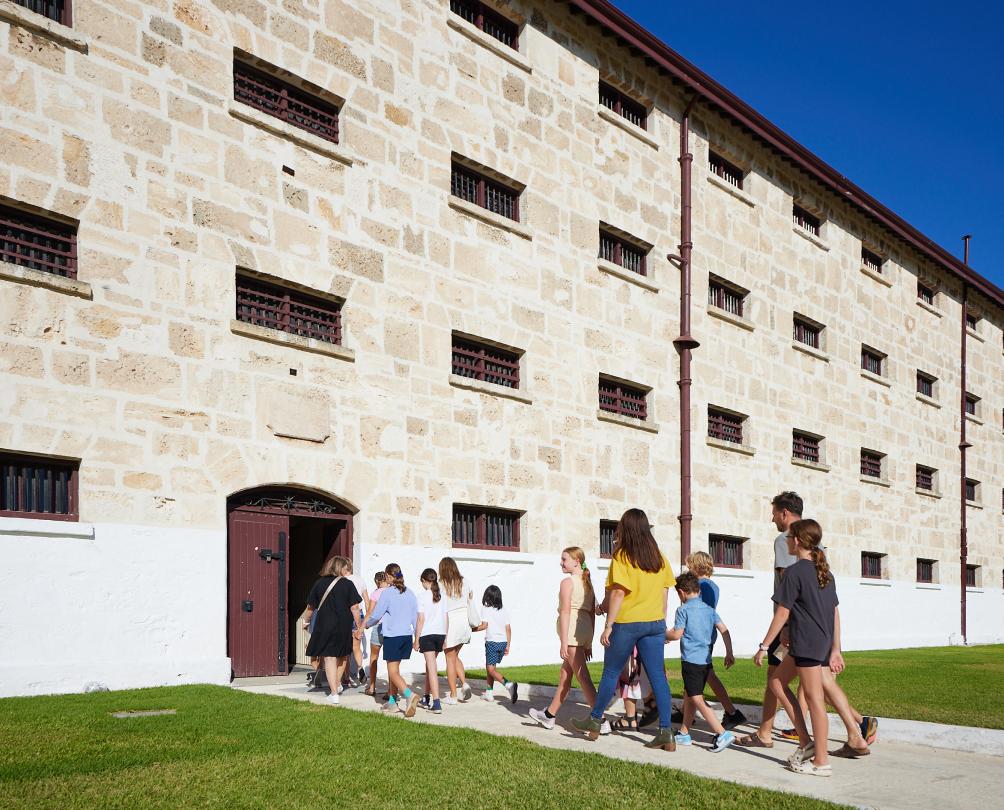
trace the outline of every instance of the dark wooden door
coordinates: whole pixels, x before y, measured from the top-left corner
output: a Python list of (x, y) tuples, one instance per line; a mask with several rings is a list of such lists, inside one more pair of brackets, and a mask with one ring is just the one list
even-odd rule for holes
[(286, 554), (288, 549), (289, 515), (237, 509), (229, 514), (228, 538), (228, 654), (231, 659), (234, 677), (243, 677), (287, 674), (286, 610), (287, 604)]

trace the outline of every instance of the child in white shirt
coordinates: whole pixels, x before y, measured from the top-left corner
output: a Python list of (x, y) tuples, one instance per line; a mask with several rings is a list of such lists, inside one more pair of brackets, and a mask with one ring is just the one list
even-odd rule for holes
[(500, 589), (492, 584), (484, 592), (483, 601), (482, 622), (476, 629), (486, 631), (485, 648), (486, 652), (487, 688), (482, 698), (491, 702), (494, 698), (494, 682), (503, 684), (514, 704), (518, 699), (518, 683), (509, 681), (497, 667), (505, 655), (509, 654), (511, 646), (511, 629), (508, 611), (504, 608)]

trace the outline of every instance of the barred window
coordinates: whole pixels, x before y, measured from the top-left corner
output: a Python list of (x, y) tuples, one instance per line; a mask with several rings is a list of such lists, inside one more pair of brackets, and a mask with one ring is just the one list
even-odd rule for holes
[(647, 418), (647, 390), (607, 378), (601, 375), (598, 385), (599, 408), (603, 411), (644, 420)]
[(744, 173), (742, 169), (712, 151), (709, 151), (709, 170), (716, 175), (731, 185), (739, 189), (743, 188)]
[(965, 481), (965, 497), (967, 501), (976, 502), (978, 501), (979, 490), (980, 482), (967, 478)]
[(643, 276), (647, 275), (647, 249), (642, 247), (637, 243), (616, 234), (601, 224), (599, 234), (600, 258)]
[(744, 317), (745, 303), (748, 291), (711, 274), (709, 278), (709, 293), (708, 304), (737, 316)]
[(793, 458), (814, 463), (821, 463), (821, 441), (820, 437), (800, 431), (794, 429), (793, 433), (792, 454)]
[(71, 0), (14, 0), (15, 4), (37, 13), (49, 19), (68, 27), (72, 25), (72, 17)]
[(821, 232), (821, 219), (795, 203), (793, 206), (793, 221), (796, 226), (818, 237)]
[(915, 483), (916, 489), (927, 491), (934, 491), (935, 476), (937, 471), (933, 468), (917, 464), (916, 466)]
[(867, 578), (878, 579), (882, 577), (882, 560), (884, 555), (875, 553), (865, 552), (861, 552), (861, 574), (862, 578)]
[(974, 332), (978, 331), (979, 325), (981, 319), (977, 316), (967, 312), (966, 319), (967, 328)]
[(978, 570), (980, 566), (972, 564), (966, 564), (966, 586), (975, 588), (977, 585)]
[(451, 191), (452, 195), (514, 221), (519, 221), (519, 199), (520, 193), (516, 188), (507, 185), (454, 160), (451, 170)]
[(927, 285), (920, 281), (917, 281), (917, 296), (919, 300), (931, 306), (934, 306), (936, 293), (935, 289)]
[(882, 465), (884, 455), (871, 450), (861, 449), (860, 454), (860, 474), (867, 477), (878, 478), (882, 477)]
[(266, 114), (333, 143), (338, 143), (339, 136), (338, 125), (339, 109), (336, 105), (287, 82), (236, 59), (233, 65), (234, 99), (255, 108)]
[(257, 278), (238, 273), (236, 277), (236, 319), (242, 322), (290, 333), (299, 336), (337, 345), (342, 345), (341, 303), (264, 281)]
[(608, 520), (601, 520), (599, 528), (599, 537), (600, 557), (606, 559), (612, 558), (615, 542), (615, 535), (618, 521)]
[(970, 393), (966, 393), (965, 398), (965, 414), (975, 417), (978, 415), (978, 410), (980, 398)]
[(0, 206), (0, 262), (5, 262), (71, 279), (77, 278), (77, 227), (38, 215), (32, 214), (7, 206)]
[(796, 313), (793, 317), (793, 340), (816, 349), (821, 349), (821, 344), (822, 326)]
[(876, 273), (881, 274), (883, 270), (884, 259), (876, 253), (862, 246), (861, 255), (862, 266)]
[(918, 370), (917, 373), (917, 393), (930, 398), (934, 398), (934, 389), (936, 378)]
[(917, 563), (916, 582), (923, 583), (929, 584), (934, 582), (934, 570), (935, 560), (917, 558)]
[(716, 567), (743, 568), (743, 554), (744, 538), (721, 535), (709, 535), (709, 552)]
[(492, 38), (515, 50), (519, 49), (519, 25), (490, 8), (483, 3), (476, 0), (450, 0), (450, 8), (452, 13), (456, 14)]
[(746, 417), (709, 406), (708, 411), (708, 437), (735, 444), (743, 445), (743, 428)]
[(519, 372), (520, 354), (466, 338), (454, 335), (452, 341), (452, 374), (467, 378), (491, 383), (515, 389), (520, 387)]
[(861, 369), (879, 376), (883, 376), (883, 368), (886, 355), (863, 345), (861, 349)]
[(624, 118), (631, 123), (643, 129), (647, 129), (647, 108), (642, 104), (632, 99), (608, 83), (599, 81), (599, 103)]
[(519, 535), (520, 513), (516, 511), (453, 504), (452, 545), (456, 548), (476, 548), (514, 551), (519, 549)]
[(78, 520), (78, 463), (41, 457), (22, 456), (10, 454), (0, 454), (0, 516), (71, 521)]

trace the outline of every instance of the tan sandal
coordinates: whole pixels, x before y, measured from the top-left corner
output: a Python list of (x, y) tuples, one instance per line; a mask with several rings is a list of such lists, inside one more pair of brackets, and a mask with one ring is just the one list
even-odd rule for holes
[(759, 737), (757, 733), (752, 733), (737, 738), (732, 745), (747, 748), (764, 748), (769, 749), (774, 747), (773, 741), (765, 742)]
[(845, 742), (841, 748), (835, 751), (831, 752), (831, 756), (842, 758), (854, 759), (871, 754), (867, 745), (862, 748), (856, 748), (851, 746)]

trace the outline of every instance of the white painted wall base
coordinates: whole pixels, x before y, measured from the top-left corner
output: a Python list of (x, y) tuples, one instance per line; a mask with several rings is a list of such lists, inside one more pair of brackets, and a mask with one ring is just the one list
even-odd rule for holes
[[(0, 554), (6, 563), (0, 572), (0, 696), (79, 692), (92, 682), (116, 689), (191, 683), (229, 683), (231, 665), (226, 655), (226, 532), (101, 524), (82, 524), (0, 518)], [(926, 587), (904, 582), (867, 583), (856, 579), (838, 581), (845, 650), (957, 644), (959, 625), (959, 595), (956, 587)], [(557, 555), (451, 550), (478, 601), (489, 583), (499, 585), (513, 621), (512, 653), (502, 666), (554, 662), (558, 660), (555, 626), (559, 571)], [(770, 620), (770, 572), (722, 571), (715, 577), (722, 591), (719, 612), (732, 631), (737, 655), (752, 655)], [(417, 587), (421, 570), (438, 565), (443, 548), (363, 544), (356, 545), (356, 569), (370, 585), (373, 573), (392, 561), (401, 564), (409, 587)], [(998, 643), (1004, 641), (1004, 592), (997, 588), (969, 591), (969, 642)], [(484, 663), (484, 635), (476, 634), (461, 656), (466, 666), (481, 668)], [(590, 559), (593, 578), (601, 590), (608, 562)], [(402, 670), (420, 673), (422, 660), (416, 653)], [(678, 655), (677, 645), (668, 646), (667, 657)], [(603, 652), (597, 641), (593, 653), (600, 660)]]

